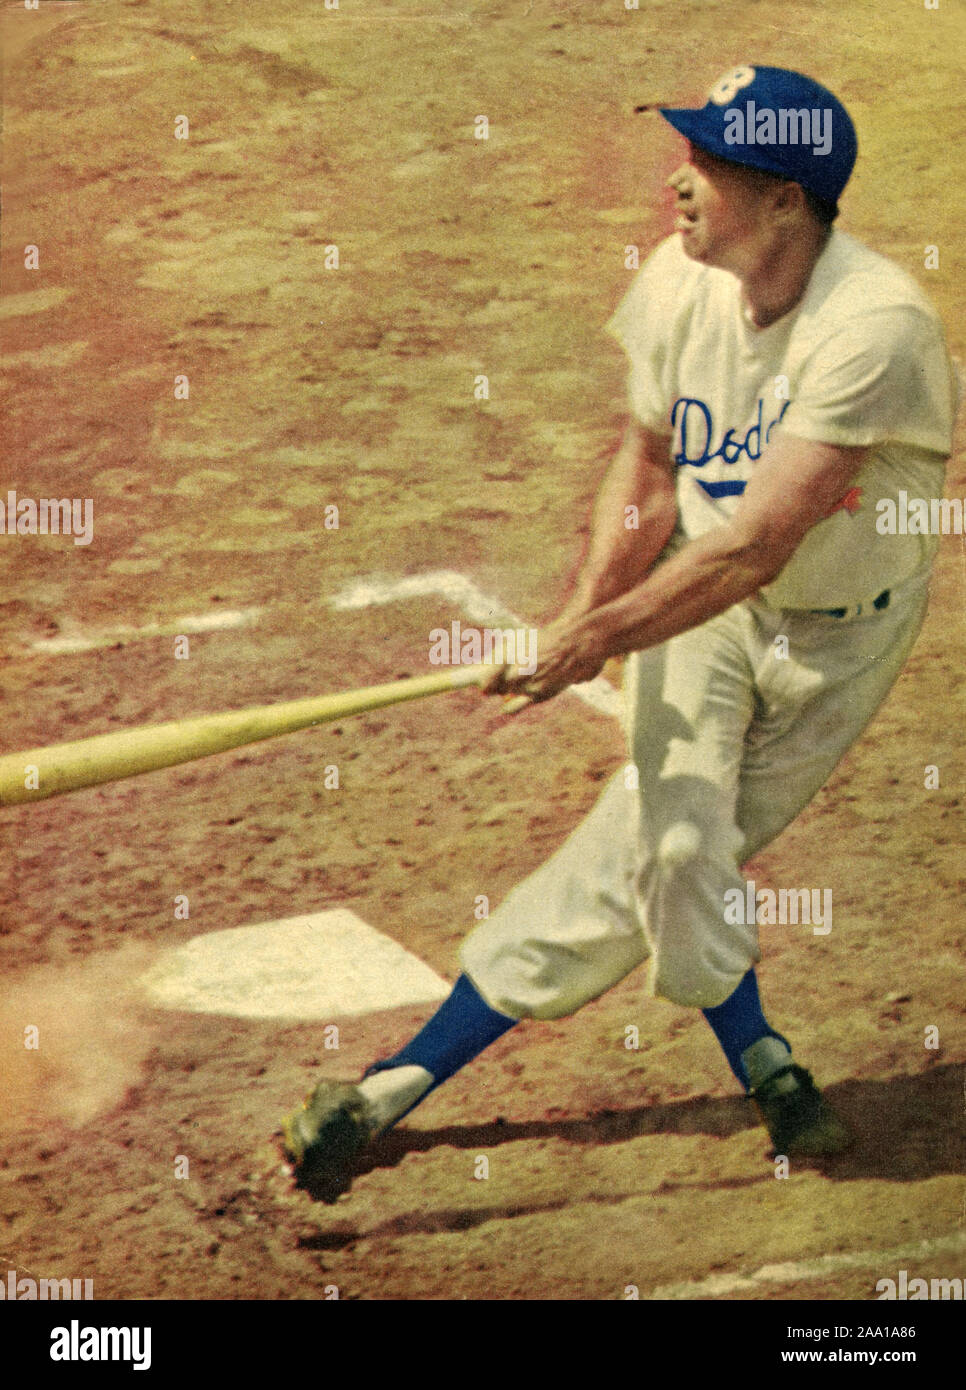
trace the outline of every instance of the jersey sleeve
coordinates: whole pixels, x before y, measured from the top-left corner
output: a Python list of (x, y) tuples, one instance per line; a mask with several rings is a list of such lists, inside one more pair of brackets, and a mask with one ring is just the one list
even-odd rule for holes
[(951, 452), (953, 427), (957, 406), (956, 380), (938, 321), (912, 305), (874, 310), (857, 316), (814, 350), (804, 365), (793, 399), (783, 419), (784, 432), (818, 442), (855, 447), (900, 443), (944, 454)]
[(672, 394), (670, 374), (673, 360), (675, 329), (681, 317), (686, 258), (673, 237), (661, 243), (649, 257), (606, 326), (606, 330), (623, 347), (629, 362), (628, 393), (632, 413), (643, 426), (659, 433), (671, 434), (670, 413)]

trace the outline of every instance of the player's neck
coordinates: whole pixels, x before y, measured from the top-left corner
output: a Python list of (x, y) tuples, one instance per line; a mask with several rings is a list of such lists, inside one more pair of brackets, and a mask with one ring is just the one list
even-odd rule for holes
[(803, 297), (817, 262), (827, 246), (832, 228), (821, 227), (792, 242), (774, 246), (742, 276), (742, 297), (752, 323), (761, 330), (768, 327), (793, 310)]

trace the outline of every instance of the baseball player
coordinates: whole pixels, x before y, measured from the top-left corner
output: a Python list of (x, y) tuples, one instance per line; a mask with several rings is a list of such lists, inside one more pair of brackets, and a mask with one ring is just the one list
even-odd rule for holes
[(559, 850), (466, 938), (461, 950), (462, 973), (447, 1001), (401, 1052), (372, 1066), (357, 1084), (322, 1082), (283, 1124), (284, 1147), (299, 1182), (330, 1201), (347, 1187), (358, 1152), (519, 1020), (565, 1017), (610, 988), (646, 959), (650, 993), (703, 1011), (738, 1081), (755, 1102), (777, 1154), (808, 1157), (838, 1153), (851, 1138), (784, 1038), (764, 1017), (754, 968), (760, 955), (755, 915), (727, 910), (745, 888), (740, 866), (775, 838), (818, 792), (893, 685), (920, 630), (937, 539), (928, 535), (879, 535), (874, 503), (899, 494), (941, 497), (957, 402), (955, 380), (938, 317), (908, 274), (833, 226), (858, 151), (853, 123), (839, 100), (808, 76), (772, 67), (745, 65), (718, 80), (702, 108), (660, 111), (686, 141), (685, 157), (669, 180), (677, 205), (676, 231), (651, 253), (608, 326), (628, 354), (630, 420), (596, 500), (591, 539), (573, 594), (539, 641), (537, 670), (498, 669), (489, 689), (542, 701), (597, 674), (608, 658), (623, 654), (630, 764), (613, 778), (593, 811)]

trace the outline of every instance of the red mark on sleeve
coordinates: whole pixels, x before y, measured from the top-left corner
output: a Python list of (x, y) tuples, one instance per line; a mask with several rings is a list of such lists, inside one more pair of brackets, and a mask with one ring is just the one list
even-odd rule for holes
[(844, 509), (851, 514), (855, 514), (861, 506), (862, 487), (853, 487), (826, 513), (826, 517), (830, 517), (839, 510)]

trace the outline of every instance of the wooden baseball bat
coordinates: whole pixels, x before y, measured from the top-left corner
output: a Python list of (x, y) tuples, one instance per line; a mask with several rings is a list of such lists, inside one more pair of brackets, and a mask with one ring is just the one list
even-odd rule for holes
[(258, 741), (398, 703), (482, 683), (493, 671), (492, 664), (449, 668), (426, 675), (334, 695), (321, 696), (178, 720), (158, 725), (133, 727), (86, 739), (0, 755), (0, 806), (26, 803), (187, 762)]

